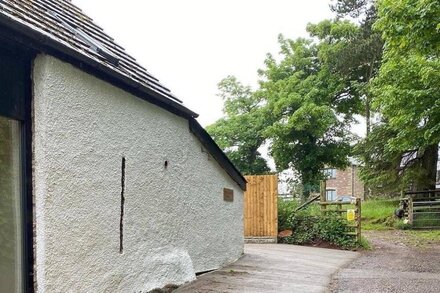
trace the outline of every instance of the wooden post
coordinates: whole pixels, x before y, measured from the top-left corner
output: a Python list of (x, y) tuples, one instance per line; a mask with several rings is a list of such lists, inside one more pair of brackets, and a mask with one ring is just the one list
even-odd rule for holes
[[(324, 180), (323, 179), (320, 183), (320, 202), (326, 202), (326, 181)], [(321, 212), (324, 212), (326, 209), (326, 205), (321, 205)]]
[(409, 196), (408, 201), (408, 216), (409, 224), (413, 225), (413, 200), (412, 196)]
[(361, 200), (360, 198), (356, 198), (356, 239), (360, 244), (361, 238)]

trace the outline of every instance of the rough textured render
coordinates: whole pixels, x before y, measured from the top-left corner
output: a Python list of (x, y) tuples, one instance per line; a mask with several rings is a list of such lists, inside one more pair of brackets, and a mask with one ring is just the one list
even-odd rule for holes
[[(243, 250), (243, 192), (218, 164), (204, 152), (199, 142), (188, 129), (188, 121), (135, 97), (76, 68), (53, 57), (41, 55), (35, 59), (33, 76), (34, 85), (34, 182), (36, 213), (36, 273), (38, 292), (143, 292), (169, 284), (180, 284), (195, 279), (194, 272), (218, 268), (239, 258)], [(126, 160), (125, 175), (123, 229), (123, 252), (120, 254), (121, 181), (123, 156)], [(228, 202), (223, 200), (223, 188), (234, 189), (234, 202)]]

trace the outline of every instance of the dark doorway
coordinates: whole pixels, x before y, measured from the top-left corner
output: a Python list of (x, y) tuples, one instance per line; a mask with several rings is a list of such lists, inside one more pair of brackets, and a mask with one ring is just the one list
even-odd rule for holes
[(2, 292), (33, 292), (33, 237), (32, 218), (31, 133), (31, 66), (32, 54), (13, 45), (9, 45), (0, 38), (0, 183), (0, 287)]

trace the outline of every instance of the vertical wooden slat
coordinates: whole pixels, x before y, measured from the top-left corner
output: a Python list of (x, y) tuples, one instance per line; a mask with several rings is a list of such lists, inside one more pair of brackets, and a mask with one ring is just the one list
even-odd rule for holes
[(265, 186), (266, 180), (265, 182), (264, 178), (260, 178), (260, 189), (259, 193), (260, 207), (260, 236), (264, 236), (266, 235), (264, 231), (265, 225), (265, 213), (264, 215), (265, 207), (265, 195), (266, 197), (265, 190)]
[(262, 229), (264, 224), (263, 221), (263, 209), (264, 189), (261, 187), (263, 187), (261, 183), (263, 183), (263, 178), (259, 177), (257, 181), (257, 189), (256, 196), (258, 199), (258, 221), (257, 219), (258, 227), (258, 236), (264, 236), (263, 233), (263, 229)]
[(257, 195), (258, 191), (258, 183), (255, 177), (254, 179), (253, 186), (253, 203), (254, 207), (253, 218), (253, 223), (254, 231), (253, 235), (258, 236), (258, 211), (259, 213), (258, 204), (258, 199)]
[(266, 180), (265, 185), (265, 189), (266, 195), (265, 193), (266, 199), (267, 212), (266, 215), (266, 226), (267, 230), (266, 231), (266, 235), (272, 236), (272, 230), (273, 222), (270, 215), (271, 214), (272, 206), (272, 200), (273, 202), (272, 193), (272, 178), (268, 178), (271, 180)]
[[(244, 220), (243, 218), (244, 224), (244, 235), (246, 236), (248, 233), (247, 228), (249, 227), (248, 222), (248, 214), (247, 210), (248, 204), (248, 195), (245, 191), (244, 195), (243, 206), (243, 214)], [(246, 179), (247, 181), (247, 178)]]
[(272, 222), (273, 220), (274, 225), (272, 233), (273, 233), (272, 236), (278, 236), (278, 177), (275, 175), (274, 174), (273, 181), (273, 192), (272, 196), (273, 200), (273, 210), (274, 216)]
[(266, 235), (272, 236), (273, 224), (273, 220), (271, 216), (273, 208), (273, 202), (272, 187), (273, 189), (272, 182), (272, 178), (269, 178), (269, 180), (266, 180), (266, 184), (265, 188), (266, 194), (266, 203), (268, 212), (267, 212), (266, 216), (266, 220), (267, 228)]
[(266, 215), (265, 213), (266, 221), (266, 230), (265, 235), (271, 235), (272, 225), (273, 225), (272, 220), (270, 216), (270, 213), (272, 209), (272, 199), (271, 184), (271, 180), (266, 180), (265, 185), (265, 189), (266, 195), (265, 193), (266, 201), (265, 199), (266, 209)]
[(277, 210), (277, 182), (278, 180), (276, 175), (265, 175), (263, 176), (246, 176), (246, 180), (248, 181), (247, 190), (245, 193), (244, 208), (244, 223), (245, 227), (244, 230), (245, 236), (256, 237), (261, 236), (265, 237), (269, 236), (273, 237), (277, 237), (277, 221), (278, 217)]
[[(250, 234), (249, 227), (250, 229), (249, 217), (249, 213), (250, 215), (248, 208), (249, 210), (249, 202), (250, 204), (249, 198), (250, 196), (248, 192), (245, 192), (245, 204), (244, 208), (245, 212), (245, 226), (244, 228), (245, 232), (245, 236)], [(248, 182), (248, 186), (249, 186), (249, 181), (250, 179), (246, 177), (246, 179)]]
[(263, 235), (269, 235), (268, 232), (268, 227), (269, 221), (267, 213), (268, 213), (268, 205), (270, 198), (269, 194), (268, 193), (267, 182), (268, 184), (267, 180), (264, 180), (263, 181), (262, 180), (264, 193), (263, 204), (264, 211), (263, 216), (263, 222), (264, 220), (263, 227)]
[(264, 178), (260, 177), (258, 181), (258, 185), (257, 194), (259, 204), (258, 205), (259, 209), (258, 220), (259, 236), (264, 236), (263, 233), (264, 217), (263, 219), (264, 203)]
[(256, 203), (256, 185), (255, 178), (252, 178), (253, 182), (252, 187), (252, 207), (253, 205), (252, 214), (252, 235), (254, 236), (258, 236), (257, 231), (257, 221), (258, 207)]

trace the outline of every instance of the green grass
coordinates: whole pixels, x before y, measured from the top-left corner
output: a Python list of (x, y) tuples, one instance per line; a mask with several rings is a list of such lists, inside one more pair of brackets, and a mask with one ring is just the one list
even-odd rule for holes
[[(399, 206), (399, 202), (398, 198), (393, 200), (371, 200), (363, 201), (361, 209), (362, 221), (362, 230), (386, 230), (393, 229), (398, 224), (398, 220), (394, 216), (394, 212)], [(294, 201), (279, 201), (278, 205), (279, 223), (279, 230), (290, 229), (290, 228), (287, 224), (287, 220), (297, 206), (299, 206), (298, 202)], [(317, 216), (321, 214), (319, 204), (316, 202), (311, 204), (305, 209), (300, 212), (306, 214), (313, 216)], [(344, 209), (353, 209), (355, 205), (344, 205)], [(328, 209), (333, 209), (336, 207), (328, 207)]]
[(406, 230), (408, 231), (404, 231), (407, 235), (407, 243), (413, 246), (419, 247), (422, 248), (428, 248), (431, 246), (436, 246), (440, 245), (440, 231), (438, 230)]
[(411, 230), (413, 231), (408, 231), (409, 234), (419, 239), (432, 242), (440, 242), (440, 230)]
[(399, 206), (399, 200), (398, 199), (394, 200), (369, 200), (362, 202), (361, 214), (362, 220), (362, 230), (384, 230), (393, 229), (397, 221), (394, 216), (394, 212)]
[(368, 240), (368, 239), (362, 236), (361, 237), (359, 244), (359, 247), (365, 250), (369, 250), (372, 249), (371, 245)]

